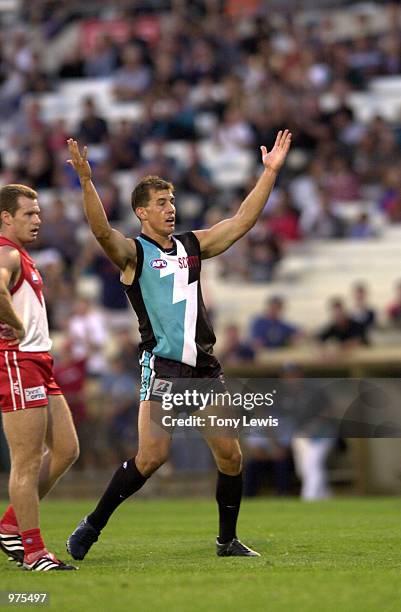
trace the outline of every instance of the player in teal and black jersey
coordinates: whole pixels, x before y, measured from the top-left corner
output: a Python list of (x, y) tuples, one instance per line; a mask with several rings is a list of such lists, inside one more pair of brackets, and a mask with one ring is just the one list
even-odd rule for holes
[[(265, 206), (277, 175), (286, 158), (291, 143), (291, 133), (287, 130), (278, 133), (274, 146), (270, 152), (262, 145), (261, 150), (264, 171), (253, 189), (242, 203), (235, 215), (207, 229), (175, 235), (175, 202), (173, 185), (158, 177), (145, 177), (132, 191), (132, 207), (141, 224), (141, 234), (136, 238), (127, 238), (110, 226), (100, 199), (92, 182), (86, 146), (81, 154), (76, 141), (69, 139), (70, 162), (78, 174), (82, 188), (85, 213), (92, 232), (107, 255), (121, 269), (121, 280), (139, 321), (142, 379), (138, 429), (139, 439), (137, 455), (118, 468), (94, 511), (82, 520), (67, 542), (67, 549), (75, 559), (83, 559), (116, 508), (128, 497), (137, 491), (167, 458), (171, 442), (170, 432), (161, 428), (155, 433), (155, 414), (159, 414), (163, 393), (175, 393), (181, 387), (191, 387), (191, 380), (203, 381), (209, 390), (224, 390), (224, 381), (220, 365), (213, 353), (215, 337), (203, 303), (200, 282), (201, 261), (215, 256), (225, 251), (253, 227)], [(222, 556), (260, 556), (237, 539), (236, 526), (242, 494), (242, 458), (238, 437), (215, 433), (204, 436), (215, 459), (218, 470), (216, 497), (219, 511), (219, 535), (217, 539), (217, 555)]]

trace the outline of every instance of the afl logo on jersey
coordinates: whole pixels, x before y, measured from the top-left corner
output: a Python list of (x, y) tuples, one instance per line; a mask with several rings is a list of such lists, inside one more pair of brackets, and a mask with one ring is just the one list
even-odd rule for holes
[(165, 260), (161, 259), (154, 259), (150, 261), (150, 266), (154, 269), (161, 269), (166, 268), (168, 264), (167, 263)]
[(38, 275), (33, 271), (31, 274), (32, 281), (37, 284), (40, 282), (39, 279)]

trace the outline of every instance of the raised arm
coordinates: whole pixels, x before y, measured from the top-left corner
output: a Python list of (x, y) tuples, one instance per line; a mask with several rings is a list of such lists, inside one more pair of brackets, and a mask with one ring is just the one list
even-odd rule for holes
[(13, 306), (11, 295), (9, 289), (10, 284), (17, 280), (20, 270), (20, 256), (18, 251), (12, 247), (4, 246), (0, 248), (0, 338), (10, 340), (10, 344), (18, 343), (25, 335), (23, 324)]
[(225, 251), (250, 230), (254, 226), (264, 207), (274, 185), (278, 173), (284, 162), (289, 150), (291, 141), (291, 133), (287, 130), (278, 132), (278, 134), (273, 148), (269, 153), (264, 145), (261, 149), (264, 171), (253, 189), (242, 203), (236, 214), (231, 218), (222, 221), (207, 230), (198, 230), (194, 232), (198, 239), (200, 244), (202, 259), (211, 258)]
[(77, 142), (72, 139), (68, 139), (68, 147), (72, 158), (67, 161), (74, 168), (78, 175), (82, 188), (85, 214), (92, 232), (104, 251), (111, 260), (123, 271), (129, 266), (134, 270), (136, 265), (136, 248), (134, 240), (126, 238), (123, 234), (111, 227), (109, 223), (100, 198), (91, 179), (92, 177), (91, 169), (87, 157), (87, 147), (84, 147), (81, 155)]

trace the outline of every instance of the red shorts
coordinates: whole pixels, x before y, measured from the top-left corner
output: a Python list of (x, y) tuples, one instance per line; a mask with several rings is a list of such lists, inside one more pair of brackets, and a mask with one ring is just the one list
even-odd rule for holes
[(54, 378), (53, 369), (53, 357), (47, 352), (22, 352), (18, 350), (0, 350), (0, 407), (2, 412), (7, 412), (47, 405), (48, 401), (47, 396), (63, 394)]

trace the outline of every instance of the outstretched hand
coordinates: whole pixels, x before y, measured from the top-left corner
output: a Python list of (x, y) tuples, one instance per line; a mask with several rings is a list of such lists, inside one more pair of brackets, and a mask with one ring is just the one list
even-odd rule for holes
[(261, 146), (262, 160), (264, 167), (278, 172), (284, 163), (290, 147), (292, 134), (287, 128), (284, 132), (280, 130), (277, 135), (275, 143), (271, 151), (269, 153), (265, 146)]
[(87, 153), (88, 151), (86, 146), (84, 146), (82, 153), (80, 152), (77, 141), (71, 138), (67, 142), (70, 154), (71, 154), (71, 159), (66, 160), (74, 169), (77, 173), (79, 177), (81, 183), (85, 180), (90, 180), (92, 174), (91, 169), (89, 163), (87, 159)]

